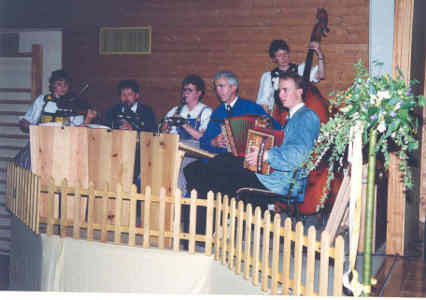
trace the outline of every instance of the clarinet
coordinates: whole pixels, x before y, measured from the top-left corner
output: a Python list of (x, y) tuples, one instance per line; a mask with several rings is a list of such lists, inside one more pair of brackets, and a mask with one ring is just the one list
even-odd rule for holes
[(184, 95), (181, 100), (181, 102), (176, 111), (175, 114), (179, 116), (181, 112), (181, 111), (186, 103), (186, 99)]
[(180, 117), (180, 114), (183, 108), (186, 103), (186, 98), (184, 97), (186, 96), (182, 97), (180, 105), (178, 106), (174, 115), (177, 115), (177, 117), (174, 116), (165, 118), (162, 122), (163, 124), (163, 122), (167, 123), (167, 126), (164, 131), (167, 133), (169, 133), (171, 129), (172, 126), (181, 126), (186, 122), (184, 118)]

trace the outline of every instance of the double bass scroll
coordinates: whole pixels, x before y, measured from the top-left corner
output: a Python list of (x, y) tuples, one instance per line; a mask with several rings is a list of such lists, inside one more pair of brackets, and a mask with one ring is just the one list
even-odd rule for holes
[[(328, 27), (328, 14), (326, 10), (322, 8), (318, 8), (317, 11), (316, 17), (318, 21), (314, 26), (312, 33), (311, 32), (310, 42), (320, 42), (322, 38), (327, 36), (327, 34), (330, 30)], [(309, 82), (312, 66), (313, 56), (314, 50), (309, 48), (305, 61), (305, 66), (303, 75), (303, 79), (307, 82)]]
[[(315, 111), (319, 116), (321, 123), (327, 122), (329, 117), (328, 106), (329, 108), (329, 102), (321, 94), (318, 88), (313, 83), (309, 81), (312, 67), (313, 56), (314, 50), (309, 49), (306, 56), (304, 73), (303, 74), (303, 78), (306, 82), (305, 95), (305, 105)], [(320, 42), (323, 36), (324, 38), (330, 30), (328, 27), (328, 15), (326, 10), (322, 8), (317, 9), (316, 17), (319, 21), (314, 25), (309, 42), (317, 41), (315, 42)], [(273, 117), (283, 126), (288, 115), (288, 110), (281, 105), (280, 101), (276, 101), (272, 114)]]

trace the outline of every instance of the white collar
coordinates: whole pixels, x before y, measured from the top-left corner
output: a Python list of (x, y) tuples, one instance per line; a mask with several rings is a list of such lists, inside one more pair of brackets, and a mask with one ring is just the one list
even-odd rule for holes
[(303, 102), (298, 104), (297, 105), (290, 109), (289, 110), (289, 118), (293, 117), (293, 116), (298, 110), (304, 106), (304, 103)]
[(185, 104), (183, 108), (187, 110), (189, 112), (191, 112), (197, 110), (201, 104), (201, 102), (199, 102), (191, 109), (193, 110), (189, 110), (189, 108), (188, 104)]
[(131, 108), (132, 111), (136, 113), (138, 105), (138, 102), (136, 101)]
[[(183, 107), (181, 111), (181, 116), (189, 118), (191, 117), (198, 116), (199, 112), (203, 109), (205, 105), (203, 103), (199, 102), (193, 107), (194, 108), (190, 111), (188, 106), (186, 103)], [(176, 109), (177, 111), (177, 108)]]
[[(236, 96), (233, 101), (228, 105), (232, 106), (230, 107), (233, 108), (235, 104), (238, 99), (238, 96)], [(225, 104), (225, 108), (227, 105), (229, 104)]]

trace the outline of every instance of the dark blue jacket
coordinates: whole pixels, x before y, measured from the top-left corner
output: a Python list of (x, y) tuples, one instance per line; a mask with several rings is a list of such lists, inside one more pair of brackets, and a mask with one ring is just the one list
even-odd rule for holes
[[(146, 131), (153, 132), (156, 130), (156, 120), (152, 108), (139, 102), (138, 103), (136, 113), (139, 117), (140, 121), (140, 126), (142, 131)], [(106, 113), (104, 122), (106, 126), (112, 127), (115, 117), (120, 113), (122, 108), (122, 104), (116, 104), (109, 109)]]
[[(215, 147), (211, 146), (211, 140), (213, 139), (221, 133), (221, 125), (226, 117), (227, 117), (227, 113), (225, 108), (225, 104), (221, 103), (213, 112), (206, 130), (200, 140), (200, 147), (203, 149), (213, 153), (219, 153), (228, 151), (226, 148), (219, 147)], [(239, 97), (236, 102), (232, 109), (232, 116), (237, 116), (250, 114), (265, 115), (270, 116), (264, 111), (263, 107), (250, 100)], [(275, 129), (281, 129), (280, 124), (273, 119), (273, 125)]]

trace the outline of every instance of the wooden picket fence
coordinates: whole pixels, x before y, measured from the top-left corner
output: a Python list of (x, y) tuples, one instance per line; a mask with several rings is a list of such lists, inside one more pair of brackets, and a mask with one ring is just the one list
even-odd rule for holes
[(40, 178), (27, 170), (17, 166), (13, 162), (9, 162), (7, 170), (6, 193), (6, 204), (9, 210), (14, 214), (34, 232), (39, 234), (39, 219), (40, 187)]
[[(152, 237), (158, 240), (157, 248), (166, 249), (169, 244), (174, 251), (182, 251), (180, 245), (181, 240), (189, 240), (189, 254), (202, 251), (247, 280), (251, 280), (253, 285), (260, 285), (261, 290), (272, 294), (295, 295), (342, 295), (342, 282), (344, 259), (344, 241), (340, 235), (332, 244), (326, 231), (322, 232), (318, 242), (314, 226), (308, 229), (308, 236), (304, 235), (303, 223), (297, 222), (294, 232), (291, 219), (287, 218), (282, 227), (279, 213), (272, 220), (268, 210), (262, 218), (259, 206), (253, 211), (251, 204), (244, 206), (243, 202), (217, 194), (215, 200), (213, 193), (209, 192), (207, 200), (197, 199), (197, 193), (193, 191), (190, 198), (181, 198), (178, 189), (173, 197), (167, 197), (164, 188), (158, 195), (152, 195), (148, 186), (143, 194), (136, 193), (136, 187), (133, 187), (131, 193), (124, 193), (118, 184), (116, 192), (94, 190), (93, 185), (86, 189), (68, 186), (65, 179), (60, 187), (54, 185), (53, 180), (46, 186), (40, 184), (39, 177), (11, 163), (8, 167), (7, 180), (7, 205), (10, 210), (35, 233), (57, 234), (63, 237), (68, 236), (78, 239), (94, 240), (147, 248), (152, 247)], [(196, 234), (197, 210), (199, 206), (206, 207), (206, 235)], [(150, 205), (155, 202), (159, 204), (160, 212), (158, 216), (160, 226), (157, 231), (150, 228)], [(182, 205), (188, 205), (190, 212), (189, 232), (181, 232), (181, 213)], [(172, 209), (169, 222), (172, 226), (169, 231), (166, 226), (166, 208)], [(333, 270), (333, 290), (328, 290), (330, 269)], [(122, 216), (126, 214), (122, 209), (128, 209), (129, 221), (125, 223), (121, 222)], [(44, 204), (47, 208), (47, 216), (40, 217), (40, 208)], [(73, 202), (74, 213), (70, 214), (67, 209), (69, 200)], [(137, 216), (137, 203), (140, 202), (143, 217)], [(196, 247), (197, 242), (204, 242), (204, 248)], [(100, 220), (95, 220), (95, 216), (100, 216)], [(173, 243), (166, 243), (169, 238)]]

